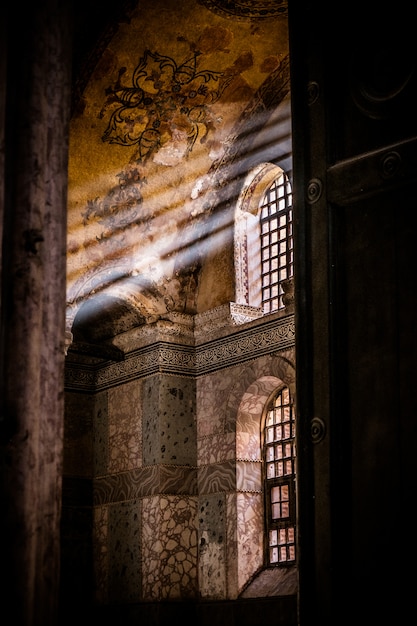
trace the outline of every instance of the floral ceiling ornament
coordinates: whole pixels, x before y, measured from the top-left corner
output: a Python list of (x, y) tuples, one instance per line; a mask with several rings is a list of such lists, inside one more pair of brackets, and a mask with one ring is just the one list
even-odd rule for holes
[(198, 138), (203, 142), (214, 123), (209, 106), (218, 101), (225, 89), (233, 78), (233, 74), (198, 68), (199, 52), (194, 52), (192, 56), (179, 65), (173, 58), (146, 50), (132, 76), (131, 86), (121, 85), (126, 68), (120, 69), (118, 81), (114, 87), (107, 90), (107, 101), (99, 116), (104, 117), (106, 109), (117, 104), (102, 138), (103, 141), (126, 146), (137, 146), (137, 151), (132, 159), (138, 163), (143, 163), (169, 141), (183, 138), (186, 143), (186, 155), (192, 150)]

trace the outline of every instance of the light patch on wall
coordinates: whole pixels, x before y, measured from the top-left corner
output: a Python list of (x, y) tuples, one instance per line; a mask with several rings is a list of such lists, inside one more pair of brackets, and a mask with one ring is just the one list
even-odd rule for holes
[(178, 130), (173, 130), (171, 142), (161, 147), (158, 152), (154, 155), (153, 160), (155, 164), (171, 167), (180, 163), (185, 156), (188, 150), (188, 142), (187, 135), (185, 132)]

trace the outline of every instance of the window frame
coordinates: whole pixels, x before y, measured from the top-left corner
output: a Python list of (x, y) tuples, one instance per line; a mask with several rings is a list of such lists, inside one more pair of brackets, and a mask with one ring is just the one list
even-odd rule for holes
[[(266, 567), (289, 567), (295, 565), (297, 557), (296, 534), (297, 530), (296, 525), (296, 438), (295, 434), (296, 422), (294, 402), (289, 386), (283, 384), (273, 391), (265, 404), (261, 422), (261, 439), (262, 475), (264, 498), (264, 523), (265, 527), (264, 538), (264, 555)], [(272, 405), (275, 405), (277, 398), (282, 396), (285, 390), (288, 394), (288, 403), (281, 404), (281, 408), (289, 407), (289, 421), (280, 422), (281, 424), (290, 423), (290, 438), (274, 439), (273, 443), (267, 440), (266, 433), (268, 428), (275, 428), (277, 424), (274, 420), (273, 425), (267, 425), (267, 417)], [(291, 444), (291, 456), (292, 471), (289, 475), (284, 472), (281, 476), (268, 477), (268, 463), (272, 462), (267, 457), (267, 449), (276, 444), (280, 441), (279, 445)], [(293, 536), (291, 541), (286, 540), (287, 551), (293, 545), (294, 557), (283, 560), (272, 561), (270, 557), (270, 531), (287, 532), (292, 529)], [(272, 503), (271, 494), (274, 488), (288, 486), (289, 515), (281, 518), (274, 518), (272, 514)], [(274, 464), (276, 459), (274, 453)]]
[[(235, 219), (235, 299), (237, 303), (258, 309), (261, 316), (285, 310), (291, 299), (286, 294), (292, 290), (291, 283), (293, 279), (294, 267), (293, 211), (292, 204), (292, 186), (289, 173), (279, 166), (272, 163), (261, 163), (249, 172), (246, 178), (236, 206)], [(280, 185), (284, 191), (281, 201), (284, 200), (286, 214), (291, 215), (286, 225), (287, 238), (280, 240), (287, 243), (287, 256), (291, 259), (284, 264), (288, 269), (286, 278), (280, 278), (277, 284), (278, 294), (277, 305), (267, 311), (264, 302), (262, 280), (261, 236), (261, 219), (262, 205), (271, 188), (275, 186), (280, 179), (284, 179)]]

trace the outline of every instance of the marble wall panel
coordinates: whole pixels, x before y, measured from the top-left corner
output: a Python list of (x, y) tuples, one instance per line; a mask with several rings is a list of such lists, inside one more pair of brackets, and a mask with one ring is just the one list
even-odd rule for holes
[(232, 492), (236, 490), (236, 465), (235, 461), (227, 461), (227, 462), (209, 465), (198, 468), (198, 490), (199, 494), (206, 494), (220, 492)]
[(108, 426), (109, 448), (108, 471), (112, 473), (125, 471), (142, 466), (142, 405), (141, 400), (142, 382), (137, 380), (109, 389), (108, 394)]
[(227, 566), (226, 570), (227, 580), (227, 599), (237, 598), (248, 583), (263, 565), (263, 539), (264, 535), (263, 516), (263, 495), (259, 493), (232, 493), (226, 495), (227, 513), (227, 544), (226, 548)]
[(226, 517), (227, 511), (225, 494), (219, 493), (213, 493), (199, 498), (198, 518), (199, 526), (199, 561), (198, 565), (199, 575), (199, 589), (201, 597), (208, 599), (225, 599), (227, 595), (226, 577), (227, 573), (227, 561), (226, 546), (227, 532)]
[(280, 380), (274, 377), (267, 376), (257, 380), (249, 386), (249, 391), (244, 393), (240, 403), (237, 418), (238, 424), (236, 429), (249, 433), (255, 433), (259, 438), (260, 422), (260, 417), (270, 395), (272, 389), (276, 387), (280, 384)]
[(64, 457), (63, 466), (64, 474), (73, 476), (92, 477), (93, 469), (93, 418), (94, 398), (86, 394), (67, 391), (65, 395), (65, 415), (64, 438)]
[(161, 462), (165, 464), (184, 465), (191, 465), (196, 466), (197, 462), (196, 451), (196, 413), (195, 380), (171, 376), (166, 376), (161, 379), (160, 391), (161, 407), (160, 422)]
[(192, 599), (198, 597), (197, 560), (197, 499), (189, 497), (162, 495), (143, 500), (142, 534), (143, 548), (142, 576), (143, 580), (143, 600)]
[(108, 506), (99, 506), (94, 508), (93, 515), (93, 552), (95, 584), (95, 599), (97, 603), (102, 604), (106, 603), (108, 599), (108, 581), (109, 577), (108, 558)]
[(153, 376), (143, 380), (142, 405), (142, 416), (143, 422), (142, 426), (143, 438), (143, 465), (153, 465), (160, 462), (160, 438), (159, 415), (160, 408), (159, 393), (159, 376)]
[(229, 370), (224, 370), (197, 379), (197, 407), (198, 411), (197, 418), (197, 428), (198, 438), (224, 433), (225, 429), (225, 407), (228, 397), (230, 387), (233, 385), (233, 373)]
[(108, 535), (107, 539), (108, 551), (108, 572), (109, 598), (110, 602), (138, 602), (141, 598), (142, 579), (141, 528), (142, 507), (140, 499), (109, 505), (108, 513)]
[(159, 482), (159, 474), (157, 465), (130, 471), (97, 478), (94, 482), (94, 505), (100, 505), (124, 501), (148, 495), (154, 493), (158, 490)]
[(238, 551), (238, 587), (240, 592), (246, 584), (258, 570), (262, 567), (264, 558), (263, 548), (264, 530), (263, 503), (263, 495), (260, 493), (237, 493), (237, 525), (238, 529), (237, 533)]
[(236, 486), (238, 491), (258, 492), (262, 492), (262, 466), (261, 462), (236, 461)]
[(109, 461), (109, 437), (108, 432), (109, 428), (108, 421), (108, 395), (107, 390), (96, 395), (94, 399), (94, 476), (101, 476), (107, 474)]
[(253, 461), (257, 461), (261, 460), (260, 428), (261, 419), (258, 416), (257, 420), (258, 432), (246, 432), (239, 430), (236, 434), (236, 458), (239, 459)]
[(238, 570), (239, 566), (238, 557), (238, 548), (237, 535), (238, 531), (237, 516), (237, 493), (226, 494), (227, 518), (227, 568), (226, 572), (227, 578), (227, 598), (232, 599), (237, 598), (239, 590), (238, 583)]
[(197, 459), (196, 450), (196, 413), (195, 380), (183, 377), (160, 375), (144, 381), (143, 400), (143, 463), (149, 465), (157, 463), (179, 465), (189, 465), (196, 466)]
[(130, 471), (97, 478), (94, 482), (94, 505), (101, 505), (164, 493), (192, 495), (197, 494), (197, 469), (183, 466), (158, 466), (154, 465)]
[(174, 494), (197, 495), (197, 468), (194, 467), (176, 466), (163, 465), (158, 468), (159, 474), (159, 492), (166, 494)]
[(197, 443), (197, 461), (199, 466), (207, 465), (235, 459), (236, 457), (236, 450), (235, 433), (223, 433), (204, 437), (199, 439)]
[[(275, 376), (271, 375), (274, 368), (274, 359), (268, 355), (261, 357), (247, 365), (242, 365), (234, 369), (234, 381), (229, 394), (225, 419), (227, 429), (241, 430), (255, 434), (259, 433), (260, 417), (264, 405), (270, 392), (265, 394), (265, 389), (267, 386), (267, 381), (273, 379), (277, 381), (271, 385), (273, 386), (279, 383)], [(260, 380), (264, 380), (264, 383), (259, 383)]]

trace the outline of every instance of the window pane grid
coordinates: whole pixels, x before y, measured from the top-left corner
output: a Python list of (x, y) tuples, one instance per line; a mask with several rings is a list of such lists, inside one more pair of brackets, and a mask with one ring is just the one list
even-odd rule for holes
[(275, 564), (286, 563), (295, 561), (295, 526), (289, 526), (278, 530), (271, 530), (269, 534), (269, 560), (271, 564)]
[[(262, 302), (265, 314), (285, 307), (282, 298), (284, 293), (281, 283), (293, 276), (293, 254), (292, 217), (292, 197), (291, 186), (286, 175), (282, 174), (278, 179), (274, 181), (265, 194), (260, 206), (261, 210), (260, 224), (261, 232), (261, 247), (262, 271), (261, 280)], [(271, 277), (272, 265), (264, 262), (274, 260), (274, 268), (280, 271)], [(269, 289), (269, 286), (274, 286), (274, 289)], [(268, 275), (269, 280), (265, 280)]]
[(273, 405), (268, 411), (265, 429), (266, 458), (269, 462), (267, 468), (267, 474), (268, 478), (274, 478), (286, 475), (290, 475), (294, 474), (295, 455), (295, 424), (293, 414), (291, 401), (289, 395), (285, 399), (279, 394)]

